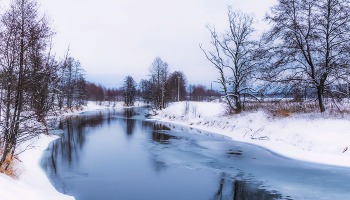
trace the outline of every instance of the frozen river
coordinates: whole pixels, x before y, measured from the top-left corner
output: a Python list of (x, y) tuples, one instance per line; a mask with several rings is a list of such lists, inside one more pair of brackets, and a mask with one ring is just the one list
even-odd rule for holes
[(145, 108), (131, 108), (129, 109), (109, 109), (84, 113), (78, 116), (71, 117), (61, 122), (60, 126), (64, 131), (62, 137), (51, 143), (43, 155), (40, 164), (52, 183), (59, 192), (73, 196), (78, 200), (139, 200), (202, 200), (247, 199), (258, 200), (281, 199), (350, 199), (350, 168), (346, 168), (305, 162), (287, 158), (260, 147), (249, 144), (233, 141), (222, 136), (173, 124), (148, 121), (144, 117), (146, 112)]

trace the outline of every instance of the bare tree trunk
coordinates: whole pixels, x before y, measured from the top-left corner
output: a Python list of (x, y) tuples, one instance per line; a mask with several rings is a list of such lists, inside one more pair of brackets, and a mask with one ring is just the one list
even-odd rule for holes
[(4, 84), (4, 80), (3, 75), (4, 77), (3, 70), (1, 73), (1, 80), (0, 87), (1, 85), (0, 90), (0, 122), (2, 121), (2, 117), (1, 113), (2, 115), (3, 101), (3, 92)]
[(245, 95), (244, 93), (243, 106), (243, 112), (245, 109)]
[[(1, 169), (3, 165), (6, 159), (6, 158), (10, 151), (10, 141), (11, 129), (10, 125), (11, 111), (11, 97), (12, 89), (10, 84), (8, 84), (7, 89), (6, 109), (5, 124), (4, 131), (3, 136), (4, 134), (4, 138), (3, 142), (5, 142), (5, 145), (3, 149), (2, 158), (0, 161), (0, 167)], [(9, 71), (12, 72), (12, 70)]]
[(164, 91), (162, 89), (162, 96), (161, 100), (162, 98), (161, 103), (161, 109), (164, 109)]
[(235, 107), (236, 105), (235, 112), (237, 113), (241, 113), (242, 109), (240, 98), (240, 96), (234, 96), (235, 102)]
[(24, 36), (24, 26), (25, 22), (24, 20), (25, 14), (23, 2), (22, 3), (22, 13), (21, 34), (20, 53), (20, 66), (18, 85), (17, 89), (16, 102), (17, 114), (14, 115), (15, 123), (15, 129), (13, 134), (11, 134), (12, 136), (12, 141), (11, 141), (13, 146), (11, 150), (11, 152), (12, 157), (15, 151), (17, 141), (17, 137), (19, 129), (21, 113), (22, 113), (23, 103), (23, 91), (24, 83), (23, 79), (24, 71), (23, 67), (24, 63)]
[(323, 87), (324, 86), (319, 86), (318, 85), (317, 90), (319, 105), (321, 113), (326, 111), (325, 103), (324, 102)]

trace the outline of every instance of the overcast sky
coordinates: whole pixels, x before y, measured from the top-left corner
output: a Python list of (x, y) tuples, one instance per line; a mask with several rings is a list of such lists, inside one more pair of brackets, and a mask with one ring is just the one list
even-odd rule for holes
[[(168, 63), (171, 71), (182, 70), (187, 77), (188, 83), (197, 84), (203, 84), (210, 88), (211, 81), (215, 81), (219, 74), (211, 64), (206, 59), (199, 47), (200, 42), (205, 49), (211, 49), (210, 40), (210, 34), (204, 25), (209, 24), (214, 25), (220, 33), (227, 28), (227, 5), (231, 5), (234, 10), (241, 10), (248, 13), (255, 13), (258, 23), (255, 28), (261, 31), (267, 28), (265, 23), (260, 21), (272, 5), (277, 4), (277, 0), (175, 0), (171, 1), (163, 0), (38, 0), (41, 7), (52, 20), (52, 26), (57, 33), (54, 39), (54, 49), (58, 57), (62, 57), (70, 44), (70, 55), (80, 61), (86, 72), (86, 79), (91, 82), (99, 83), (107, 87), (120, 87), (125, 76), (130, 75), (138, 82), (143, 78), (148, 78), (148, 69), (153, 60), (158, 56), (164, 61)], [(214, 88), (219, 88), (218, 84), (213, 84)]]

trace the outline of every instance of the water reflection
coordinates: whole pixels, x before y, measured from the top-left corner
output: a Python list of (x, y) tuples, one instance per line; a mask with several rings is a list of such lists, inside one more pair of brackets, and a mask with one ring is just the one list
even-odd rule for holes
[[(137, 166), (127, 164), (128, 160), (135, 159), (135, 152), (144, 152), (144, 149), (133, 149), (129, 151), (126, 145), (119, 142), (123, 139), (119, 136), (125, 134), (130, 142), (135, 142), (129, 137), (135, 134), (137, 139), (143, 138), (141, 148), (145, 144), (151, 144), (146, 149), (151, 156), (149, 168), (156, 172), (157, 176), (163, 176), (159, 173), (180, 177), (183, 175), (170, 175), (178, 172), (174, 166), (182, 167), (159, 157), (160, 153), (170, 158), (179, 154), (176, 160), (185, 160), (189, 150), (194, 147), (198, 148), (194, 142), (185, 137), (174, 136), (170, 132), (174, 129), (179, 129), (183, 131), (188, 131), (186, 129), (155, 122), (133, 119), (129, 119), (135, 116), (139, 115), (140, 110), (130, 109), (125, 109), (120, 111), (115, 110), (101, 111), (86, 115), (73, 117), (68, 117), (60, 121), (59, 125), (64, 131), (62, 136), (50, 145), (43, 157), (41, 165), (48, 176), (50, 180), (57, 190), (63, 193), (74, 195), (78, 199), (88, 199), (78, 190), (85, 182), (78, 185), (74, 183), (79, 180), (93, 179), (93, 175), (96, 171), (89, 169), (98, 162), (101, 162), (102, 156), (97, 153), (99, 149), (88, 147), (97, 140), (107, 136), (94, 137), (93, 142), (91, 136), (108, 132), (103, 124), (108, 124), (108, 131), (116, 131), (115, 145), (112, 138), (108, 141), (101, 139), (102, 144), (98, 144), (97, 148), (114, 148), (118, 149), (124, 146), (121, 150), (107, 150), (114, 155), (121, 155), (122, 160), (110, 169), (114, 171), (119, 168), (130, 168), (125, 173)], [(260, 199), (272, 199), (269, 197), (279, 197), (269, 195), (268, 191), (252, 187), (253, 184), (243, 181), (239, 181), (232, 177), (236, 172), (235, 173), (229, 172), (222, 173), (220, 177), (220, 182), (216, 183), (208, 180), (204, 182), (195, 184), (213, 185), (208, 191), (212, 190), (215, 195), (211, 197), (209, 193), (205, 199), (225, 199), (229, 198), (240, 199), (250, 199), (254, 196), (247, 195), (258, 194)], [(178, 147), (182, 145), (181, 142), (190, 142), (191, 147), (188, 146), (186, 151)], [(87, 163), (88, 156), (93, 156), (91, 152), (95, 152), (99, 155)], [(143, 163), (138, 170), (146, 168), (147, 164)], [(207, 166), (208, 168), (217, 169), (212, 162), (212, 166)], [(174, 182), (172, 187), (179, 187), (178, 183)], [(104, 168), (108, 171), (108, 164), (103, 164)], [(169, 184), (171, 180), (167, 180), (162, 184)], [(191, 174), (197, 172), (189, 168)], [(156, 180), (156, 177), (148, 177), (148, 179), (152, 179)], [(153, 195), (153, 193), (147, 193), (143, 195)], [(183, 198), (180, 194), (176, 199)], [(164, 199), (164, 195), (162, 197), (153, 199)], [(170, 151), (165, 151), (166, 148), (170, 148)], [(187, 174), (182, 179), (188, 178)], [(97, 166), (98, 171), (100, 167), (98, 163)], [(202, 133), (195, 132), (197, 134), (206, 134)], [(108, 157), (105, 159), (112, 161)], [(117, 181), (119, 176), (115, 176)], [(199, 157), (203, 156), (196, 153)], [(110, 171), (112, 174), (117, 172)], [(156, 185), (160, 183), (152, 183)]]
[(155, 159), (151, 159), (152, 161), (152, 165), (155, 171), (158, 173), (162, 171), (166, 171), (167, 169), (168, 168), (166, 163), (158, 161)]
[(177, 137), (161, 132), (155, 131), (153, 132), (152, 133), (152, 138), (153, 140), (162, 144), (169, 144), (169, 140), (172, 139), (177, 139)]
[(103, 114), (99, 112), (92, 115), (82, 116), (78, 116), (62, 118), (59, 123), (58, 127), (63, 129), (63, 133), (60, 138), (55, 141), (51, 143), (46, 151), (50, 151), (50, 154), (44, 154), (43, 157), (44, 157), (41, 161), (41, 165), (46, 172), (48, 173), (50, 180), (57, 180), (52, 182), (57, 189), (63, 193), (66, 193), (69, 189), (66, 184), (63, 180), (69, 177), (71, 178), (77, 175), (85, 175), (79, 172), (75, 174), (75, 169), (80, 163), (82, 150), (86, 142), (87, 135), (85, 133), (87, 129), (100, 127), (104, 121)]
[(170, 128), (163, 124), (159, 123), (153, 123), (152, 126), (152, 140), (158, 142), (162, 144), (169, 144), (170, 141), (169, 140), (173, 139), (177, 139), (177, 137), (171, 135), (166, 133), (166, 132), (171, 130)]
[(137, 122), (133, 119), (126, 119), (124, 120), (126, 123), (126, 132), (128, 136), (132, 135), (135, 128), (135, 122)]
[[(52, 183), (58, 191), (75, 196), (76, 200), (103, 199), (143, 199), (147, 197), (151, 199), (211, 199), (215, 200), (228, 199), (257, 199), (266, 200), (286, 198), (303, 199), (329, 199), (334, 196), (334, 199), (344, 199), (349, 185), (348, 181), (350, 171), (345, 169), (333, 168), (330, 174), (328, 168), (316, 166), (279, 157), (263, 149), (253, 146), (227, 140), (223, 136), (179, 125), (149, 121), (145, 121), (144, 112), (140, 107), (134, 109), (112, 109), (86, 113), (85, 115), (63, 119), (58, 126), (63, 129), (62, 137), (50, 144), (43, 156), (41, 165)], [(315, 197), (315, 192), (309, 195), (310, 188), (323, 194)], [(334, 186), (329, 184), (338, 182)], [(316, 177), (321, 180), (317, 182)]]
[(156, 127), (161, 127), (161, 130), (170, 130), (185, 133), (193, 134), (198, 135), (202, 135), (211, 137), (215, 137), (229, 139), (231, 138), (223, 135), (221, 135), (211, 132), (193, 128), (188, 126), (185, 126), (177, 124), (173, 124), (162, 122), (151, 122), (154, 123), (154, 127), (157, 129)]
[[(279, 194), (275, 193), (275, 194), (268, 191), (264, 189), (261, 189), (262, 184), (257, 182), (245, 181), (234, 179), (230, 177), (228, 177), (226, 173), (222, 173), (221, 176), (218, 189), (214, 195), (212, 199), (213, 200), (233, 199), (236, 200), (268, 200), (281, 199), (283, 195)], [(245, 175), (242, 173), (238, 175), (238, 177), (242, 177)]]
[(139, 115), (141, 114), (134, 109), (136, 108), (131, 107), (133, 108), (124, 108), (124, 114), (123, 116), (127, 118), (132, 118), (134, 116)]

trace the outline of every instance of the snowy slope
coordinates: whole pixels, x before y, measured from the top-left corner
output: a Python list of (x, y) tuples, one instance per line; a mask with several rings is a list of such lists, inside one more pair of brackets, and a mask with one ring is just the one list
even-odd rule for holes
[(224, 135), (236, 140), (260, 145), (280, 154), (293, 158), (307, 161), (316, 162), (333, 165), (345, 166), (350, 167), (350, 136), (350, 119), (337, 119), (318, 117), (309, 118), (307, 115), (297, 115), (289, 117), (272, 117), (261, 111), (253, 113), (244, 113), (237, 115), (229, 116), (225, 116), (225, 107), (222, 103), (204, 102), (191, 102), (186, 106), (185, 102), (174, 103), (161, 111), (156, 111), (157, 115), (153, 117), (161, 121), (180, 124)]
[(75, 198), (60, 193), (52, 186), (49, 180), (46, 175), (39, 166), (39, 161), (41, 157), (42, 152), (46, 149), (50, 142), (56, 139), (58, 137), (52, 137), (44, 135), (40, 135), (40, 138), (35, 141), (32, 141), (36, 148), (28, 150), (23, 153), (19, 155), (19, 159), (23, 162), (20, 162), (20, 166), (22, 173), (20, 176), (20, 180), (15, 180), (5, 175), (0, 173), (0, 199), (3, 200), (55, 200), (72, 200)]

